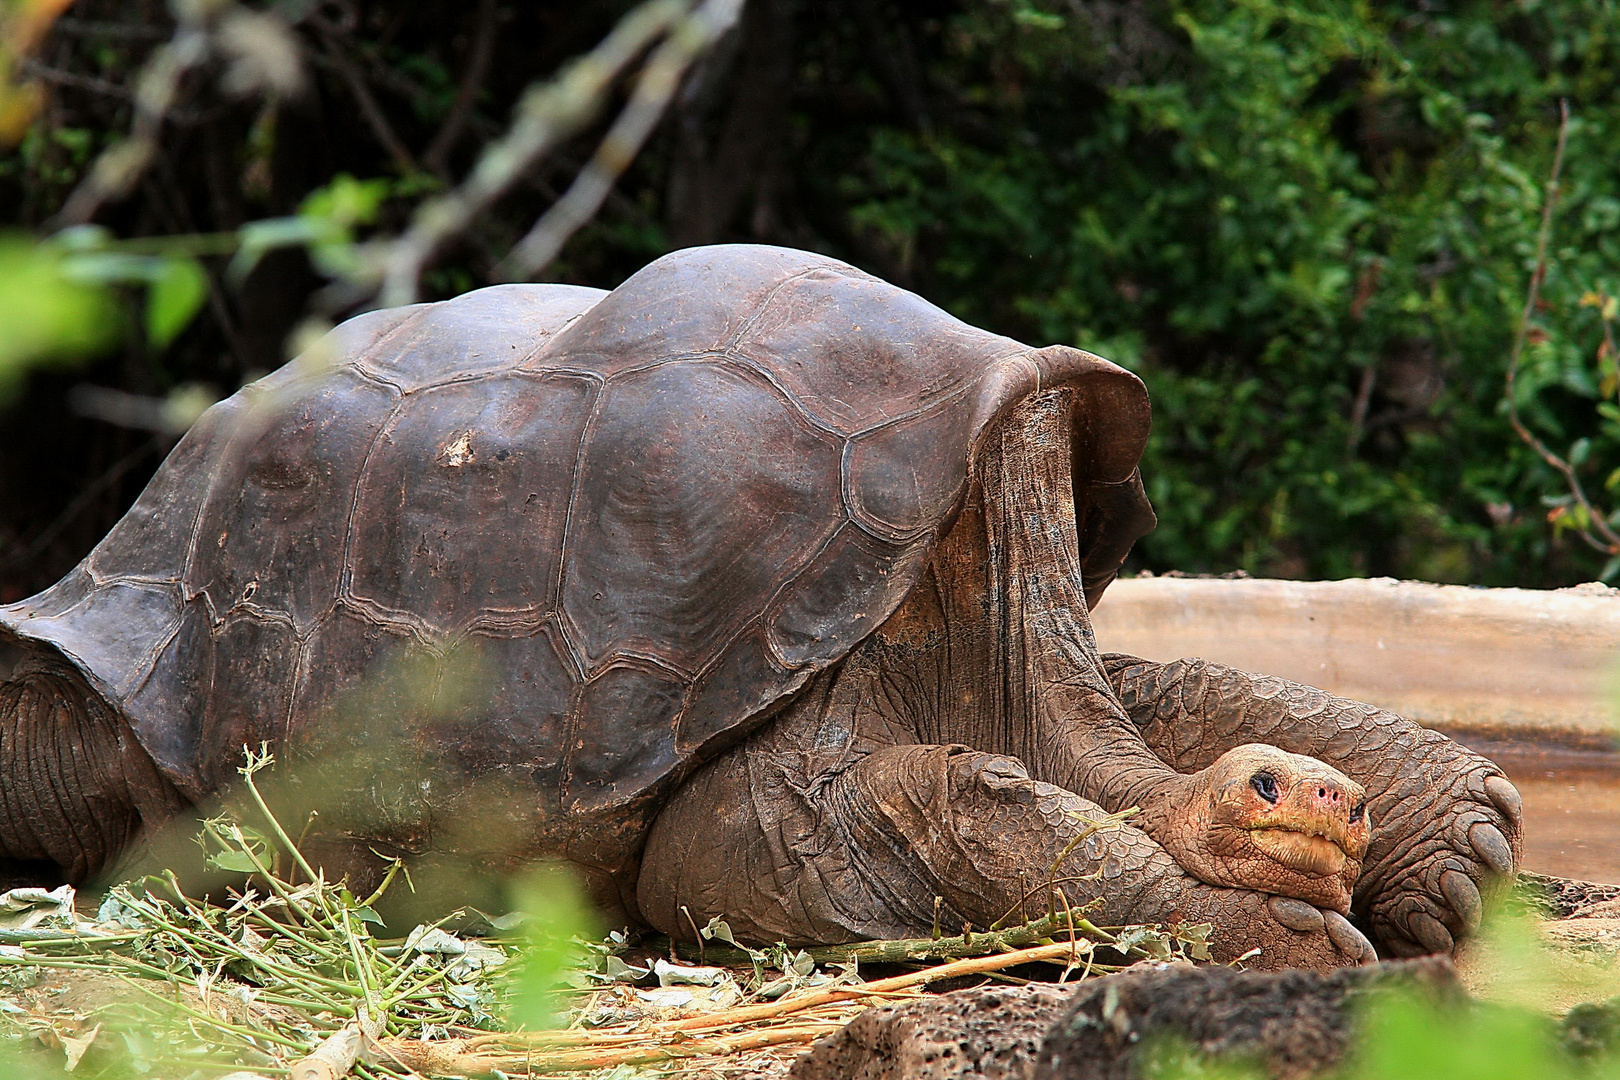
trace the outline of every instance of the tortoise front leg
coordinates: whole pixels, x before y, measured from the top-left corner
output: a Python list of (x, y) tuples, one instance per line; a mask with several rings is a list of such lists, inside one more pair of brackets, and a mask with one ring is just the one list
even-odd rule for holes
[(62, 664), (30, 659), (12, 681), (0, 683), (0, 890), (25, 885), (82, 884), (113, 864), (142, 833), (174, 816), (186, 804), (139, 744), (132, 731), (80, 677)]
[(1211, 948), (1217, 959), (1231, 961), (1257, 945), (1262, 951), (1252, 966), (1333, 968), (1374, 959), (1372, 947), (1343, 916), (1299, 900), (1210, 886), (1195, 880), (1143, 831), (1123, 825), (1092, 834), (1063, 854), (1081, 829), (1104, 814), (1093, 802), (1032, 779), (1018, 760), (957, 746), (905, 745), (881, 747), (834, 776), (805, 776), (803, 755), (773, 752), (769, 737), (746, 744), (692, 776), (658, 817), (646, 846), (636, 897), (644, 919), (673, 937), (691, 939), (694, 927), (722, 915), (740, 939), (757, 942), (826, 943), (928, 936), (937, 916), (945, 932), (959, 932), (964, 923), (982, 929), (1017, 912), (1044, 914), (1048, 875), (1074, 905), (1100, 903), (1089, 917), (1099, 924), (1212, 922)]
[(1178, 771), (1199, 769), (1233, 746), (1258, 740), (1335, 765), (1367, 789), (1373, 836), (1354, 895), (1353, 911), (1368, 918), (1375, 938), (1399, 955), (1450, 951), (1456, 939), (1476, 931), (1485, 898), (1500, 894), (1510, 884), (1521, 854), (1521, 802), (1517, 791), (1493, 762), (1399, 715), (1280, 678), (1253, 675), (1195, 658), (1159, 663), (1112, 653), (1102, 658), (1110, 683), (1153, 751)]

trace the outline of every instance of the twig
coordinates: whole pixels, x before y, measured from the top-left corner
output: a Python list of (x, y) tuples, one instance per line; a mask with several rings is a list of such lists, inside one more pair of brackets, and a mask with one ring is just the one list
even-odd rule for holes
[(1582, 509), (1586, 523), (1574, 529), (1588, 545), (1611, 556), (1620, 553), (1620, 536), (1590, 501), (1572, 463), (1554, 452), (1524, 424), (1519, 412), (1516, 399), (1516, 380), (1525, 343), (1547, 269), (1547, 250), (1560, 192), (1559, 180), (1566, 146), (1570, 115), (1567, 99), (1560, 103), (1560, 122), (1551, 171), (1545, 188), (1543, 212), (1538, 234), (1535, 263), (1526, 294), (1526, 300), (1518, 321), (1505, 379), (1505, 397), (1510, 424), (1521, 439), (1563, 477), (1572, 496)]
[[(700, 1033), (778, 1019), (825, 1006), (888, 996), (952, 978), (993, 972), (1026, 963), (1059, 960), (1072, 948), (1065, 942), (954, 962), (861, 985), (818, 991), (765, 1004), (741, 1007), (684, 1019), (652, 1023), (633, 1033), (599, 1033), (588, 1031), (521, 1032), (426, 1044), (417, 1040), (384, 1039), (382, 1048), (423, 1072), (483, 1072), (505, 1068), (532, 1055), (534, 1067), (547, 1071), (608, 1067), (617, 1064), (646, 1064), (672, 1057), (717, 1054), (813, 1038), (804, 1022), (742, 1035), (713, 1038), (689, 1038)], [(814, 1024), (816, 1035), (841, 1025), (839, 1021)], [(647, 1041), (686, 1035), (690, 1041), (674, 1041), (648, 1046)], [(641, 1045), (627, 1045), (630, 1039), (639, 1040)]]
[(200, 6), (183, 6), (173, 37), (155, 50), (140, 71), (135, 84), (135, 116), (130, 136), (103, 151), (50, 224), (56, 229), (89, 221), (104, 202), (126, 195), (153, 160), (158, 146), (157, 140), (166, 115), (175, 102), (184, 76), (207, 60), (210, 53), (209, 32)]
[(133, 95), (127, 87), (99, 78), (53, 68), (31, 59), (23, 59), (17, 65), (18, 71), (25, 75), (35, 77), (54, 84), (82, 89), (105, 96), (126, 100)]
[(388, 308), (416, 302), (421, 271), (447, 241), (461, 232), (559, 144), (583, 128), (599, 110), (615, 80), (632, 61), (687, 14), (687, 0), (647, 0), (627, 13), (595, 50), (572, 62), (550, 82), (529, 87), (519, 105), (517, 118), (505, 136), (487, 146), (469, 177), (459, 187), (419, 206), (407, 231), (390, 243), (384, 257), (380, 305)]
[(808, 1043), (843, 1026), (841, 1021), (783, 1027), (716, 1038), (679, 1040), (649, 1046), (644, 1036), (640, 1046), (555, 1052), (547, 1055), (520, 1054), (467, 1054), (454, 1052), (446, 1043), (386, 1041), (381, 1048), (408, 1066), (425, 1074), (491, 1076), (511, 1070), (550, 1072), (577, 1071), (657, 1064), (664, 1061), (703, 1056), (719, 1056), (768, 1047)]
[(739, 15), (744, 0), (705, 0), (701, 7), (680, 23), (653, 55), (642, 72), (631, 99), (615, 121), (591, 159), (561, 198), (547, 211), (496, 270), (502, 280), (528, 280), (550, 263), (573, 234), (593, 217), (623, 171), (635, 157), (663, 115), (689, 65), (728, 31)]
[[(1070, 928), (1063, 914), (1054, 914), (1011, 929), (984, 931), (965, 937), (901, 939), (812, 947), (803, 950), (818, 964), (855, 963), (899, 963), (918, 960), (952, 960), (997, 954), (1043, 942)], [(727, 964), (748, 964), (750, 955), (742, 949), (725, 949), (710, 943), (707, 954), (712, 962)], [(1111, 944), (1116, 937), (1078, 914), (1072, 924), (1074, 930), (1102, 944)]]
[(469, 52), (468, 65), (458, 89), (457, 96), (422, 158), (424, 168), (441, 176), (445, 170), (448, 156), (464, 132), (486, 80), (492, 57), (497, 24), (496, 0), (480, 0), (474, 37)]
[(162, 450), (172, 440), (163, 434), (143, 443), (117, 461), (107, 470), (83, 489), (52, 522), (27, 544), (0, 559), (0, 567), (10, 567), (25, 563), (46, 550), (53, 541), (103, 494), (154, 451)]
[(1347, 449), (1354, 452), (1365, 433), (1365, 426), (1377, 375), (1377, 365), (1374, 361), (1363, 368), (1352, 410), (1350, 421), (1350, 431), (1347, 437)]
[(707, 964), (705, 941), (702, 933), (699, 929), (687, 905), (682, 904), (680, 909), (693, 932), (699, 955), (699, 964)]
[(347, 84), (360, 110), (362, 116), (378, 141), (402, 172), (409, 174), (417, 171), (416, 162), (409, 150), (399, 138), (357, 68), (344, 51), (335, 32), (324, 25), (319, 28), (327, 60)]

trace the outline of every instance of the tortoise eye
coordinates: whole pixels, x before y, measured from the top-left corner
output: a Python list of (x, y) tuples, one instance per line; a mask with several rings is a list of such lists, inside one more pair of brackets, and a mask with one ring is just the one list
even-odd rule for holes
[(1352, 808), (1349, 814), (1349, 820), (1353, 823), (1360, 822), (1363, 818), (1365, 814), (1365, 804), (1361, 804)]
[(1280, 797), (1275, 778), (1268, 772), (1259, 772), (1252, 777), (1250, 783), (1254, 790), (1266, 801), (1273, 804), (1277, 803)]

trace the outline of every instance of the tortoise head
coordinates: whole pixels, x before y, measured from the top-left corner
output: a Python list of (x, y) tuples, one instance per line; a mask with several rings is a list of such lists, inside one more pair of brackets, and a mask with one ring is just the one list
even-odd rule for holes
[(1324, 762), (1263, 744), (1248, 744), (1229, 750), (1203, 771), (1186, 777), (1187, 784), (1155, 808), (1167, 833), (1176, 839), (1165, 845), (1186, 871), (1211, 884), (1252, 889), (1306, 900), (1322, 907), (1348, 913), (1352, 889), (1361, 870), (1371, 831), (1364, 788)]

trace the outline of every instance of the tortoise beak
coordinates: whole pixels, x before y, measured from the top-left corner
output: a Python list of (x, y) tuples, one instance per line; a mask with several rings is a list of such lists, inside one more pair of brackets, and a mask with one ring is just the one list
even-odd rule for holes
[(1323, 876), (1341, 873), (1348, 861), (1361, 861), (1371, 836), (1363, 789), (1343, 777), (1303, 775), (1286, 784), (1276, 784), (1274, 801), (1265, 791), (1255, 790), (1258, 812), (1246, 828), (1252, 841), (1269, 857), (1292, 870)]

